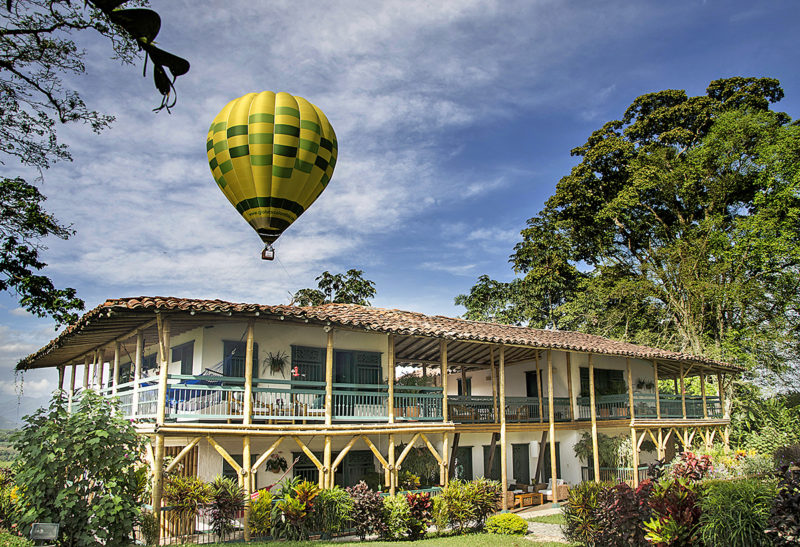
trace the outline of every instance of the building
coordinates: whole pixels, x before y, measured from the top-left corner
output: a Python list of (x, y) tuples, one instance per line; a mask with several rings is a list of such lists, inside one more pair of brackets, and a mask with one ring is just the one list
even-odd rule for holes
[[(439, 464), (442, 485), (451, 477), (495, 476), (505, 485), (538, 483), (554, 476), (571, 484), (592, 478), (599, 466), (596, 449), (593, 462), (579, 462), (572, 448), (584, 432), (629, 436), (634, 449), (630, 480), (637, 483), (641, 462), (663, 456), (674, 442), (688, 447), (699, 439), (709, 445), (717, 436), (727, 443), (728, 427), (724, 398), (705, 396), (708, 381), (720, 384), (740, 369), (704, 358), (573, 332), (542, 330), (353, 305), (329, 304), (316, 307), (270, 306), (165, 297), (141, 297), (108, 301), (87, 313), (46, 346), (18, 363), (18, 369), (57, 367), (60, 383), (73, 399), (82, 368), (82, 389), (93, 388), (120, 400), (123, 414), (134, 420), (138, 431), (149, 438), (154, 472), (153, 506), (160, 507), (163, 462), (166, 455), (206, 480), (222, 473), (237, 475), (247, 492), (274, 483), (281, 475), (266, 471), (264, 463), (275, 453), (296, 464), (291, 472), (318, 481), (320, 485), (350, 484), (376, 470), (390, 492), (397, 488), (398, 472), (411, 446), (426, 446)], [(399, 367), (416, 367), (435, 379), (427, 386), (395, 385)], [(688, 396), (684, 390), (687, 377), (700, 376), (701, 396)], [(658, 380), (673, 379), (673, 393), (660, 393)]]

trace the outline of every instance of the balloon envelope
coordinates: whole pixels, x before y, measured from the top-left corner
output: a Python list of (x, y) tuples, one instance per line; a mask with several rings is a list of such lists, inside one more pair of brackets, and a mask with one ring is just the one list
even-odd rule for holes
[(207, 139), (207, 151), (210, 168), (219, 187), (234, 207), (256, 231), (267, 245), (273, 243), (318, 197), (330, 181), (336, 162), (338, 147), (334, 131), (323, 112), (305, 99), (288, 94), (266, 91), (261, 93), (250, 93), (228, 103), (216, 117), (210, 127)]

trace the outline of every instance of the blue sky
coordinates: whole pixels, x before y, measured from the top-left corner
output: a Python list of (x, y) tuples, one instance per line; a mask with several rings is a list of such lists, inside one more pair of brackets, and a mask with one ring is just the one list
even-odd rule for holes
[[(192, 70), (177, 81), (178, 103), (171, 114), (150, 112), (159, 101), (150, 78), (141, 78), (141, 66), (122, 66), (109, 59), (109, 47), (88, 34), (77, 36), (86, 53), (87, 74), (70, 80), (90, 107), (117, 116), (115, 124), (99, 136), (82, 126), (59, 127), (61, 140), (69, 144), (75, 161), (56, 165), (46, 172), (43, 188), (49, 209), (78, 232), (69, 242), (51, 241), (45, 256), (57, 285), (75, 287), (90, 309), (110, 297), (164, 295), (285, 304), (290, 293), (312, 285), (319, 272), (359, 268), (378, 285), (373, 305), (453, 316), (464, 312), (453, 304), (453, 297), (468, 290), (480, 274), (509, 279), (508, 257), (527, 218), (534, 216), (575, 161), (568, 152), (607, 120), (617, 118), (637, 95), (672, 87), (700, 95), (711, 80), (731, 76), (768, 76), (780, 79), (787, 96), (777, 107), (797, 118), (800, 85), (797, 28), (800, 4), (793, 1), (580, 2), (576, 1), (339, 1), (151, 1), (163, 19), (159, 45), (190, 60)], [(250, 91), (286, 91), (306, 98), (324, 110), (338, 134), (339, 158), (331, 184), (315, 204), (278, 240), (276, 262), (260, 261), (261, 241), (219, 192), (208, 169), (204, 143), (209, 122), (228, 101)], [(0, 415), (12, 421), (44, 401), (57, 382), (54, 371), (27, 373), (20, 401), (12, 370), (18, 359), (45, 344), (55, 335), (52, 322), (30, 316), (7, 294), (0, 296)]]

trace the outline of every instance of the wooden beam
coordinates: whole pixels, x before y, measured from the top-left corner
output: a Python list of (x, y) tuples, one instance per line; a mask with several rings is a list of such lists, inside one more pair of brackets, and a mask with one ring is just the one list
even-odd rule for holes
[(682, 362), (680, 365), (680, 386), (682, 409), (682, 413), (683, 419), (687, 418), (686, 404), (685, 393), (685, 377), (684, 366)]
[(456, 459), (459, 446), (460, 438), (460, 433), (454, 433), (453, 444), (449, 460), (448, 473), (448, 478), (452, 478), (454, 472)]
[(177, 464), (181, 462), (186, 455), (201, 441), (201, 437), (195, 437), (184, 447), (166, 468), (165, 472), (169, 473), (174, 469)]
[(490, 346), (490, 360), (492, 389), (493, 405), (493, 422), (496, 423), (499, 421), (498, 408), (498, 400), (497, 377), (497, 373), (495, 367), (494, 346)]
[(303, 443), (299, 437), (293, 434), (292, 438), (320, 472), (322, 472), (324, 466), (307, 446), (307, 445)]
[(659, 380), (658, 369), (658, 365), (656, 360), (654, 358), (653, 363), (654, 377), (654, 381), (656, 404), (656, 409), (657, 419), (661, 420), (660, 397)]
[(368, 447), (379, 461), (383, 467), (391, 472), (393, 468), (390, 468), (389, 464), (386, 459), (385, 459), (377, 448), (372, 442), (366, 435), (362, 435), (363, 440), (364, 440)]
[(553, 377), (552, 354), (552, 350), (547, 350), (548, 382), (549, 424), (549, 441), (551, 461), (552, 495), (554, 504), (558, 502), (557, 473), (557, 469), (556, 465), (557, 459), (556, 454), (555, 431), (554, 404), (554, 386)]
[(210, 436), (206, 436), (206, 439), (211, 446), (215, 449), (236, 472), (237, 476), (241, 476), (242, 466), (238, 464), (232, 456), (220, 445)]
[(333, 475), (338, 467), (354, 445), (356, 441), (361, 437), (357, 435), (351, 439), (339, 453), (331, 465), (331, 475)]
[[(629, 413), (631, 420), (631, 424), (633, 424), (635, 419), (634, 408), (633, 382), (632, 373), (632, 369), (629, 357), (626, 357), (626, 365), (628, 384)], [(638, 479), (636, 480), (637, 484), (638, 484)]]
[(169, 317), (165, 318), (162, 314), (158, 314), (157, 319), (159, 335), (158, 353), (159, 359), (159, 380), (156, 424), (160, 426), (165, 423), (167, 387), (169, 359), (170, 331)]
[(333, 487), (334, 480), (333, 479), (333, 474), (331, 470), (332, 464), (332, 440), (330, 435), (325, 435), (324, 440), (323, 457), (324, 471), (322, 478), (323, 488), (328, 489)]
[[(250, 518), (251, 504), (252, 484), (251, 479), (252, 473), (251, 462), (251, 437), (247, 435), (243, 437), (242, 467), (240, 484), (243, 483), (244, 489), (244, 497), (245, 499), (243, 515), (243, 538), (245, 542), (250, 542)], [(250, 366), (250, 377), (252, 382), (252, 348), (249, 361)], [(252, 337), (248, 336), (251, 346), (252, 342)], [(246, 416), (250, 414), (246, 412)]]
[(633, 481), (633, 489), (637, 488), (639, 483), (638, 476), (639, 454), (639, 447), (637, 437), (636, 429), (631, 426), (632, 453)]
[(542, 467), (544, 459), (546, 442), (547, 440), (548, 431), (543, 429), (539, 450), (539, 454), (537, 458), (537, 463), (535, 471), (534, 477), (537, 482), (543, 482), (543, 471)]
[(83, 388), (84, 390), (88, 389), (89, 384), (90, 364), (90, 359), (89, 355), (86, 355), (85, 360), (84, 367)]
[(112, 378), (112, 395), (116, 395), (117, 391), (117, 387), (119, 383), (120, 365), (120, 342), (114, 342), (114, 356)]
[[(163, 471), (164, 449), (164, 435), (159, 433), (155, 435), (155, 446), (153, 452), (153, 473), (151, 495), (151, 505), (153, 514), (157, 523), (161, 521), (161, 512), (163, 485)], [(160, 527), (160, 538), (163, 533), (163, 528)]]
[(499, 436), (499, 433), (493, 432), (492, 434), (490, 446), (490, 452), (488, 464), (488, 473), (491, 474), (495, 457), (496, 447)]
[(700, 377), (702, 401), (703, 413), (705, 419), (708, 419), (708, 411), (706, 395), (705, 374), (704, 370), (701, 369)]
[(259, 457), (251, 466), (251, 472), (256, 472), (258, 467), (264, 463), (274, 452), (282, 442), (284, 437), (278, 437), (267, 450), (262, 454)]
[(68, 413), (71, 414), (72, 410), (75, 388), (77, 369), (77, 364), (73, 364), (71, 367), (71, 377), (69, 386), (68, 401)]
[(449, 432), (442, 432), (442, 458), (439, 463), (440, 467), (440, 478), (441, 486), (443, 487), (447, 486), (449, 479), (448, 465), (449, 465), (448, 457), (449, 447)]
[(395, 388), (395, 365), (394, 342), (394, 334), (389, 334), (387, 338), (388, 381), (388, 423), (395, 423), (395, 402), (394, 398)]
[(435, 448), (425, 435), (426, 434), (420, 433), (420, 437), (425, 443), (428, 449), (440, 465), (443, 461), (442, 457)]
[(399, 479), (398, 471), (396, 465), (395, 442), (395, 434), (389, 434), (388, 453), (388, 465), (390, 473), (390, 495), (394, 496), (398, 485)]
[(138, 416), (138, 409), (140, 384), (142, 369), (144, 345), (143, 331), (138, 331), (136, 335), (135, 360), (134, 367), (134, 379), (132, 401), (132, 416)]
[(411, 440), (406, 446), (397, 459), (395, 465), (399, 469), (406, 457), (410, 451), (414, 446), (415, 443), (422, 433), (416, 433)]
[(593, 462), (595, 482), (600, 483), (600, 474), (599, 455), (596, 410), (596, 400), (594, 374), (593, 358), (593, 354), (588, 354), (589, 376), (590, 404), (591, 429), (593, 453)]

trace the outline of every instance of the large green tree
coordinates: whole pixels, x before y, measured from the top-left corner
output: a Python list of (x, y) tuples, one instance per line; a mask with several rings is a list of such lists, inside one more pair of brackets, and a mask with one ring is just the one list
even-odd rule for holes
[(314, 306), (329, 303), (338, 303), (357, 304), (366, 306), (370, 305), (369, 299), (377, 295), (374, 282), (364, 278), (362, 270), (351, 269), (344, 273), (332, 274), (326, 271), (316, 278), (319, 287), (301, 289), (292, 295), (291, 305), (306, 306)]
[(691, 97), (681, 90), (665, 90), (637, 97), (619, 120), (609, 121), (591, 135), (585, 144), (571, 151), (581, 161), (562, 179), (540, 213), (531, 219), (510, 259), (518, 278), (507, 284), (482, 277), (469, 295), (460, 295), (456, 301), (467, 307), (467, 318), (498, 319), (498, 308), (515, 323), (578, 330), (692, 352), (743, 364), (781, 370), (796, 356), (800, 303), (800, 129), (786, 114), (769, 109), (784, 94), (775, 78), (736, 78), (712, 81), (705, 95)]
[[(47, 237), (67, 238), (73, 233), (43, 208), (44, 196), (37, 187), (43, 172), (55, 162), (72, 159), (67, 146), (58, 139), (57, 128), (59, 124), (76, 123), (88, 125), (96, 133), (108, 127), (115, 118), (90, 109), (79, 94), (63, 78), (84, 73), (84, 52), (75, 41), (75, 36), (82, 31), (94, 32), (109, 40), (116, 59), (130, 64), (144, 53), (152, 63), (154, 82), (163, 99), (160, 109), (174, 105), (173, 79), (189, 70), (188, 62), (155, 47), (153, 41), (160, 28), (160, 19), (154, 11), (142, 9), (118, 9), (125, 0), (7, 0), (2, 7), (3, 16), (0, 25), (0, 164), (4, 166), (10, 161), (21, 168), (17, 175), (0, 176), (0, 248), (0, 291), (14, 292), (23, 308), (39, 316), (51, 315), (58, 323), (72, 322), (83, 305), (72, 288), (57, 289), (49, 277), (41, 273), (46, 266), (40, 255)], [(25, 168), (39, 175), (32, 181), (23, 178)], [(143, 6), (147, 2), (134, 0), (131, 4)]]

